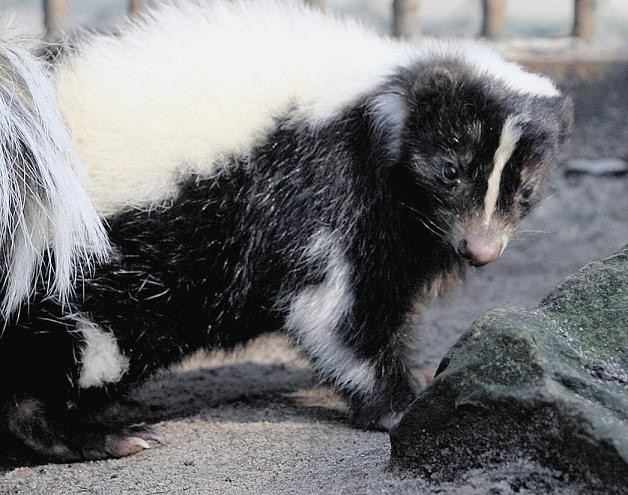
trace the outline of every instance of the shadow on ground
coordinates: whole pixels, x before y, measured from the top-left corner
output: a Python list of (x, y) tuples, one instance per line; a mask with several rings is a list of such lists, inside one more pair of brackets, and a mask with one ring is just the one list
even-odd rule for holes
[[(305, 362), (299, 359), (286, 338), (278, 335), (262, 337), (249, 346), (251, 350), (239, 350), (227, 358), (222, 352), (211, 355), (199, 353), (169, 371), (161, 372), (146, 383), (116, 401), (104, 411), (89, 419), (115, 426), (127, 426), (133, 424), (155, 425), (164, 421), (172, 421), (201, 416), (212, 422), (253, 422), (278, 423), (289, 421), (309, 421), (348, 424), (347, 413), (343, 401), (325, 387), (319, 387), (316, 378)], [(16, 467), (46, 464), (45, 460), (33, 457), (8, 435), (0, 435), (2, 454), (0, 458), (0, 474)], [(282, 361), (289, 357), (289, 362), (256, 362), (247, 360), (249, 355), (257, 359), (273, 358), (265, 355), (264, 348), (271, 348), (277, 355), (275, 361)]]

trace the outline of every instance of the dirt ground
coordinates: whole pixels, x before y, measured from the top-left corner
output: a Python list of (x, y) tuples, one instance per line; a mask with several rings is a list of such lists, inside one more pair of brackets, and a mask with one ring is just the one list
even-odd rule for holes
[[(387, 433), (358, 431), (348, 422), (342, 401), (318, 384), (306, 364), (283, 337), (269, 336), (232, 355), (195, 356), (171, 372), (160, 375), (107, 411), (111, 419), (152, 424), (164, 442), (130, 458), (67, 465), (33, 464), (12, 451), (0, 459), (0, 493), (67, 494), (105, 494), (222, 493), (226, 494), (393, 493), (579, 493), (579, 485), (563, 473), (551, 471), (527, 460), (468, 472), (454, 483), (439, 483), (438, 478), (427, 480), (388, 470), (389, 444)], [(523, 224), (521, 233), (496, 264), (470, 271), (467, 282), (424, 312), (420, 325), (423, 342), (417, 358), (423, 367), (434, 368), (447, 349), (484, 309), (503, 304), (534, 305), (560, 280), (589, 261), (609, 255), (628, 241), (628, 176), (595, 177), (581, 176), (566, 177), (560, 164), (554, 173), (549, 199)], [(628, 157), (628, 65), (618, 65), (593, 85), (570, 80), (566, 86), (576, 99), (576, 129), (560, 160), (562, 164), (568, 158)]]

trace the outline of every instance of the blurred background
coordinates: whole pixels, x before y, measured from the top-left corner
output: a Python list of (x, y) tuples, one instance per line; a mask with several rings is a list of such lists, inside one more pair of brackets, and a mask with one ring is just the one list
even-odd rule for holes
[[(569, 35), (573, 29), (574, 0), (509, 0), (504, 2), (505, 18), (504, 35), (513, 38), (546, 37), (557, 37)], [(427, 35), (451, 35), (474, 36), (481, 32), (482, 22), (482, 0), (420, 0), (420, 30)], [(67, 27), (87, 26), (106, 27), (119, 22), (127, 11), (129, 0), (69, 0), (69, 10), (67, 16)], [(348, 14), (358, 17), (382, 33), (388, 33), (392, 30), (393, 18), (392, 0), (325, 0), (325, 8), (343, 15)], [(597, 35), (604, 40), (628, 35), (628, 0), (597, 0), (596, 13)], [(43, 32), (43, 21), (42, 0), (0, 0), (0, 10), (14, 13), (19, 23), (35, 34)]]

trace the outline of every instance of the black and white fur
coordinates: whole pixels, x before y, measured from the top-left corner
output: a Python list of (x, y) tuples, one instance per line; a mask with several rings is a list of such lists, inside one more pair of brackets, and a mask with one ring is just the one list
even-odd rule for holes
[[(100, 220), (89, 198), (81, 186), (82, 170), (75, 150), (59, 115), (55, 93), (42, 65), (25, 47), (26, 41), (7, 34), (10, 29), (0, 27), (4, 37), (0, 41), (0, 272), (2, 279), (0, 305), (0, 315), (5, 318), (18, 309), (20, 305), (32, 293), (34, 282), (43, 278), (47, 289), (64, 301), (71, 291), (76, 270), (84, 263), (105, 258), (108, 251), (108, 242)], [(42, 272), (43, 257), (53, 256), (47, 265), (47, 273)]]
[[(549, 79), (529, 73), (480, 45), (444, 42), (408, 45), (377, 37), (356, 24), (328, 17), (291, 2), (241, 1), (162, 6), (112, 36), (91, 35), (58, 57), (52, 75), (61, 112), (86, 170), (84, 186), (97, 210), (105, 219), (112, 250), (108, 261), (76, 280), (75, 295), (63, 304), (40, 288), (20, 312), (6, 318), (0, 345), (0, 377), (0, 400), (4, 427), (33, 451), (56, 460), (92, 459), (130, 454), (147, 446), (148, 432), (95, 430), (82, 422), (82, 414), (113, 395), (199, 348), (234, 347), (263, 332), (281, 330), (292, 336), (320, 376), (348, 399), (355, 421), (366, 427), (388, 427), (395, 423), (418, 390), (411, 366), (410, 321), (417, 303), (424, 303), (462, 275), (467, 261), (480, 266), (499, 257), (520, 220), (539, 199), (553, 157), (568, 128), (571, 107)], [(74, 218), (54, 223), (51, 235), (75, 233)], [(63, 205), (69, 193), (52, 191)], [(75, 171), (69, 164), (64, 174), (73, 182)], [(79, 204), (80, 213), (89, 216), (90, 204)]]

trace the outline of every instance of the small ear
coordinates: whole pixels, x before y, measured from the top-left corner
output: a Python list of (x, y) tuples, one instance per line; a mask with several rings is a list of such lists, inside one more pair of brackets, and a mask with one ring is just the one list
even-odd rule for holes
[(437, 66), (432, 68), (430, 72), (430, 80), (434, 86), (443, 89), (452, 87), (454, 84), (454, 77), (451, 71), (443, 66)]
[(450, 70), (441, 66), (437, 66), (432, 69), (431, 73), (433, 80), (437, 81), (441, 81), (447, 83), (453, 83), (453, 75)]
[(560, 126), (559, 139), (562, 144), (570, 135), (572, 130), (574, 119), (574, 106), (572, 98), (567, 96), (562, 99), (560, 114)]
[(431, 90), (444, 91), (454, 86), (454, 75), (447, 67), (436, 65), (431, 67), (427, 65), (425, 72), (419, 77), (414, 79), (410, 93), (417, 94), (427, 90)]

